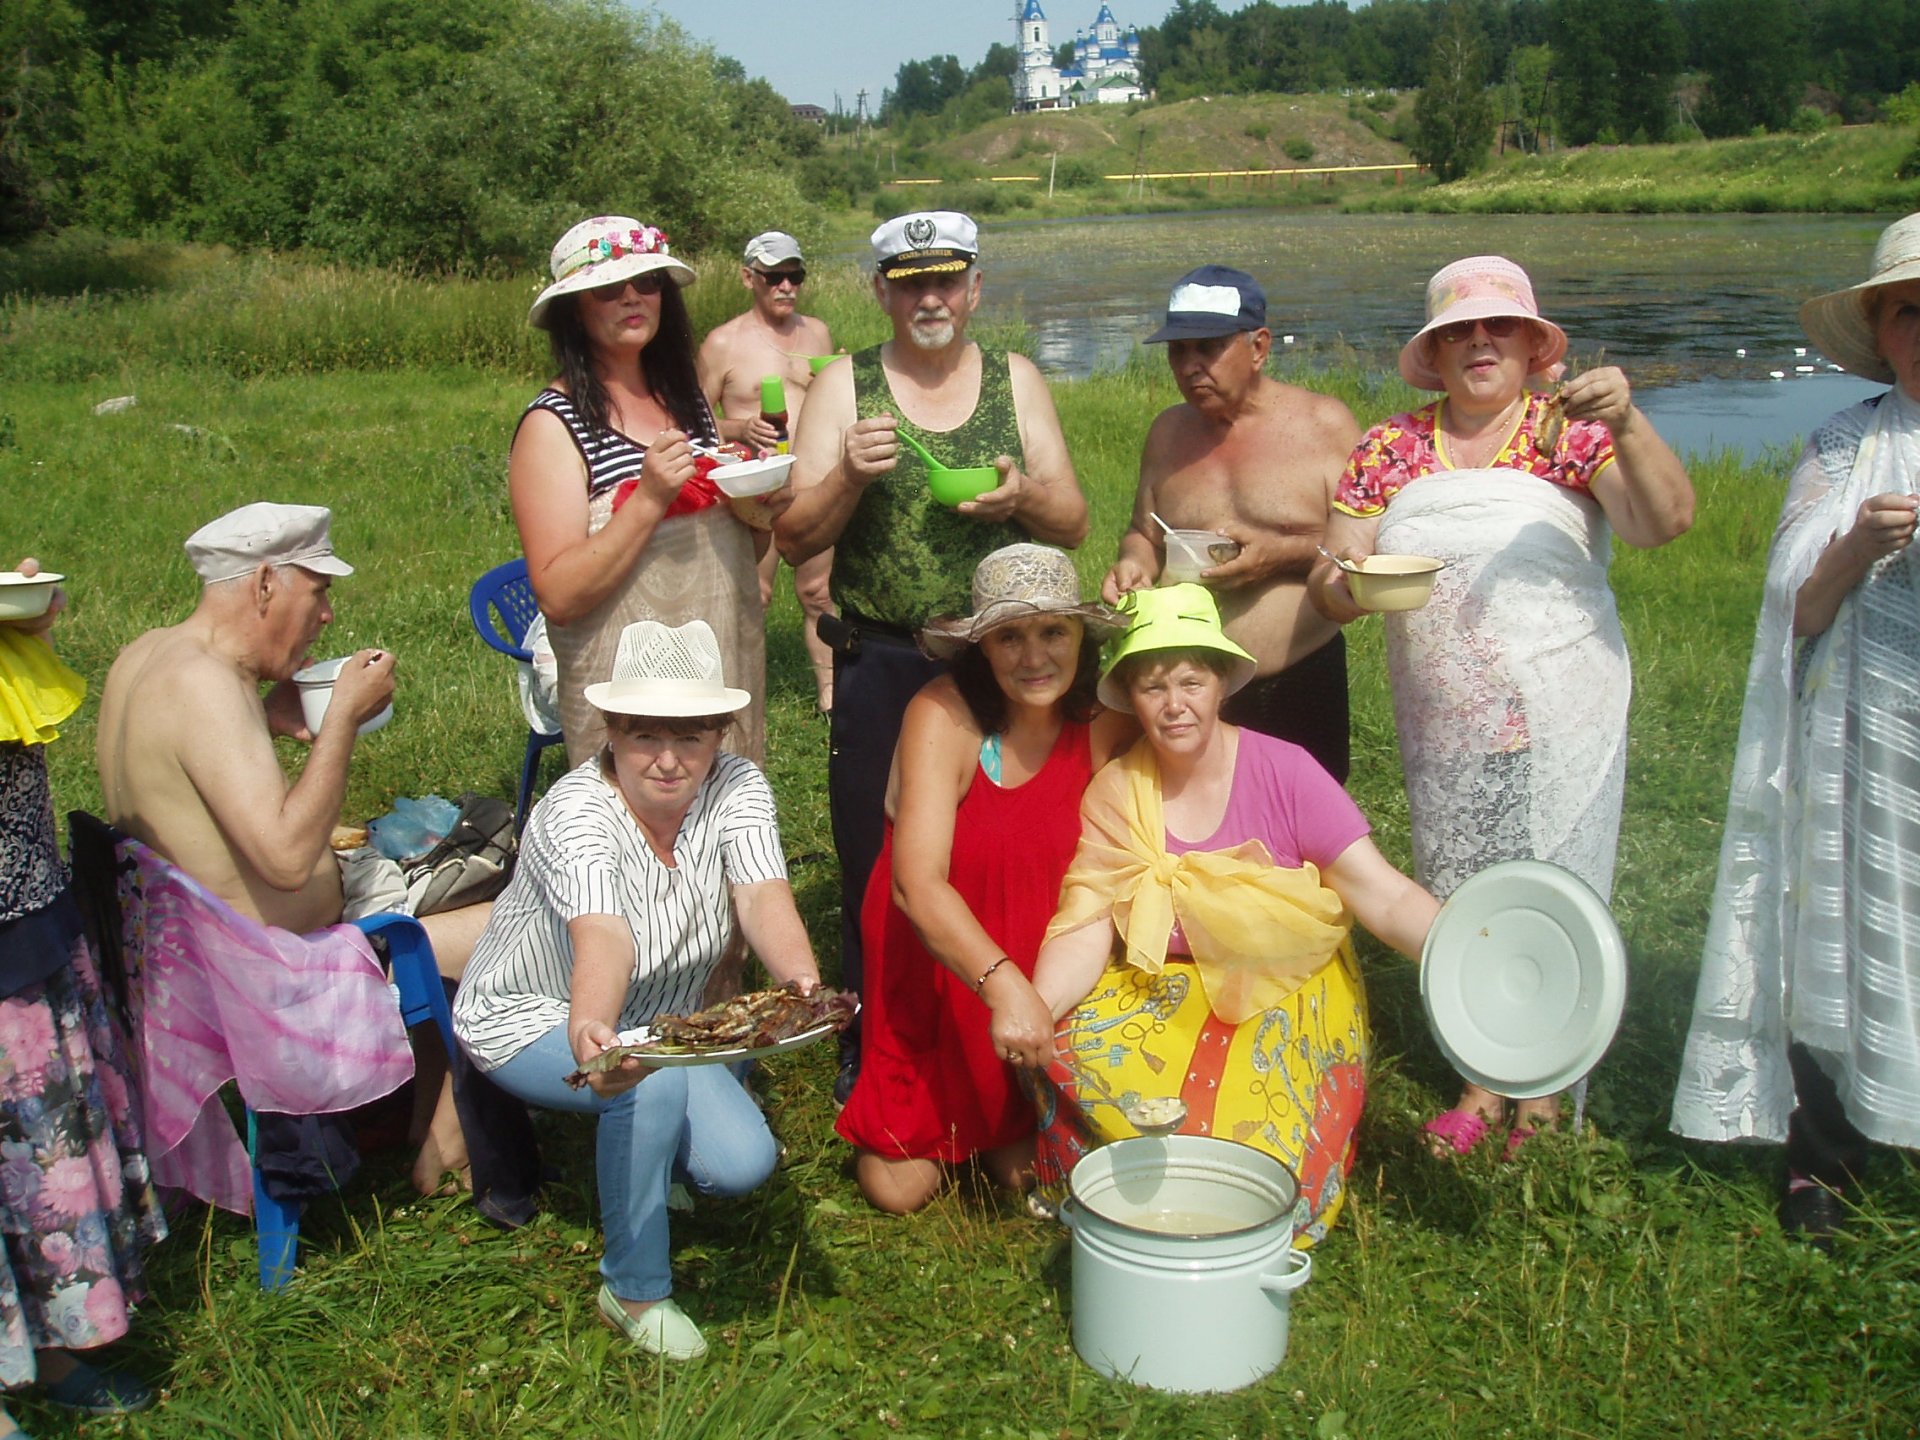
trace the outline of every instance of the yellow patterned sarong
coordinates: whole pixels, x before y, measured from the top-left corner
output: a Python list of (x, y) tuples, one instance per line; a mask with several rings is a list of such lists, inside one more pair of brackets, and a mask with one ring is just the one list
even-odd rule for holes
[[(1091, 1148), (1136, 1134), (1121, 1108), (1143, 1098), (1179, 1097), (1189, 1109), (1179, 1132), (1215, 1136), (1261, 1149), (1284, 1162), (1301, 1181), (1295, 1213), (1296, 1243), (1304, 1246), (1323, 1236), (1338, 1215), (1364, 1098), (1368, 1035), (1363, 983), (1349, 939), (1349, 920), (1312, 865), (1281, 868), (1257, 841), (1222, 852), (1166, 853), (1157, 761), (1144, 743), (1097, 775), (1082, 804), (1086, 826), (1050, 936), (1090, 923), (1114, 923), (1118, 951), (1090, 993), (1056, 1027), (1058, 1058), (1036, 1078), (1039, 1134), (1036, 1174), (1043, 1193), (1058, 1199), (1074, 1163)], [(1168, 954), (1168, 938), (1176, 920), (1196, 955)]]

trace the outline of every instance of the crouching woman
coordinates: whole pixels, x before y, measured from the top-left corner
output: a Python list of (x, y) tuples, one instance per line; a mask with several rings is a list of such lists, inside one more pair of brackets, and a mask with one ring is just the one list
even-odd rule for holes
[(624, 628), (610, 680), (584, 687), (586, 698), (607, 720), (606, 748), (555, 784), (531, 817), (514, 880), (499, 900), (466, 972), (455, 1007), (456, 1033), (494, 1083), (532, 1105), (599, 1114), (595, 1157), (605, 1239), (598, 1307), (602, 1317), (642, 1349), (676, 1360), (698, 1358), (708, 1348), (696, 1325), (673, 1302), (666, 1200), (669, 1184), (681, 1178), (704, 1194), (744, 1194), (771, 1175), (778, 1149), (763, 1116), (741, 1083), (724, 1067), (651, 1068), (631, 1056), (574, 1091), (563, 1078), (657, 1014), (694, 1012), (732, 934), (733, 917), (776, 981), (818, 986), (817, 967), (788, 883), (770, 787), (751, 761), (719, 751), (722, 735), (751, 697), (724, 684), (718, 644), (704, 621), (673, 628), (645, 620)]

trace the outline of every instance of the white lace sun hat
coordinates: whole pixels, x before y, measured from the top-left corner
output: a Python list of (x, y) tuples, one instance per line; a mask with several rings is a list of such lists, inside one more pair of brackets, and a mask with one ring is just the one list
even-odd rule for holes
[(750, 704), (749, 692), (725, 685), (722, 661), (715, 635), (708, 623), (697, 620), (673, 628), (656, 621), (638, 621), (622, 631), (610, 681), (584, 686), (586, 701), (604, 712), (662, 718), (689, 718), (732, 713)]

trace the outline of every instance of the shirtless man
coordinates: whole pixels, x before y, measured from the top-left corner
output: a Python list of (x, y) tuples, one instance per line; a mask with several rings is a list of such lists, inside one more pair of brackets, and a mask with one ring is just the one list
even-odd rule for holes
[[(799, 313), (796, 299), (807, 274), (798, 241), (784, 232), (771, 231), (755, 236), (746, 246), (740, 280), (753, 297), (749, 310), (711, 330), (697, 354), (700, 382), (710, 405), (725, 416), (719, 421), (722, 438), (762, 449), (784, 448), (793, 432), (814, 373), (808, 359), (832, 354), (832, 339), (825, 322)], [(833, 611), (829, 590), (832, 553), (829, 549), (803, 562), (794, 571), (795, 590), (803, 611), (803, 638), (815, 680), (819, 710), (831, 712), (833, 691), (832, 652), (816, 633), (819, 616)], [(761, 384), (769, 376), (782, 380), (788, 415), (785, 436), (762, 418)], [(770, 603), (779, 556), (769, 540), (757, 537), (765, 547), (758, 566), (763, 607)]]
[[(257, 503), (243, 507), (201, 528), (185, 544), (203, 586), (199, 603), (185, 622), (145, 633), (120, 653), (102, 691), (96, 753), (107, 817), (242, 913), (269, 925), (304, 934), (341, 921), (348, 904), (330, 835), (339, 819), (357, 727), (386, 707), (393, 693), (394, 656), (369, 649), (350, 656), (335, 684), (326, 722), (317, 737), (306, 728), (293, 676), (332, 617), (328, 591), (333, 577), (353, 573), (332, 551), (326, 508)], [(413, 1174), (423, 1192), (437, 1187), (445, 1170), (465, 1170), (466, 1156), (448, 1085), (444, 1083)], [(442, 974), (458, 978), (491, 909), (483, 904), (424, 918)], [(289, 786), (272, 747), (275, 734), (312, 744), (299, 780)]]
[(1175, 529), (1217, 530), (1242, 546), (1236, 557), (1202, 571), (1202, 579), (1217, 595), (1227, 634), (1258, 660), (1257, 678), (1227, 702), (1222, 718), (1302, 745), (1343, 784), (1348, 774), (1348, 720), (1345, 648), (1337, 628), (1306, 601), (1306, 582), (1343, 467), (1363, 432), (1347, 408), (1337, 400), (1277, 381), (1262, 373), (1270, 346), (1264, 293), (1250, 275), (1209, 264), (1182, 276), (1172, 291), (1164, 324), (1145, 343), (1167, 343), (1169, 364), (1184, 400), (1155, 418), (1144, 445), (1134, 513), (1101, 589), (1109, 604), (1127, 592), (1156, 584), (1163, 567), (1166, 543), (1154, 513)]

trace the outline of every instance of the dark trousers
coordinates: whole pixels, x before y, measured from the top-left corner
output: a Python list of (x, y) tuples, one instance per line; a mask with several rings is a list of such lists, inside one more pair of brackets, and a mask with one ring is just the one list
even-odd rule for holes
[(860, 914), (865, 891), (883, 845), (885, 794), (894, 751), (908, 703), (923, 686), (947, 670), (944, 663), (927, 658), (898, 631), (879, 631), (852, 617), (834, 624), (824, 616), (819, 629), (834, 651), (834, 703), (831, 716), (828, 791), (834, 841), (841, 868), (842, 914), (841, 987), (859, 992), (863, 977)]
[(1349, 776), (1350, 761), (1348, 681), (1344, 635), (1337, 634), (1325, 645), (1279, 672), (1253, 680), (1222, 706), (1221, 719), (1302, 746), (1343, 786)]
[(1869, 1142), (1847, 1119), (1835, 1085), (1805, 1046), (1794, 1041), (1788, 1051), (1796, 1092), (1796, 1107), (1790, 1118), (1786, 1152), (1788, 1169), (1834, 1189), (1844, 1189), (1866, 1168)]

